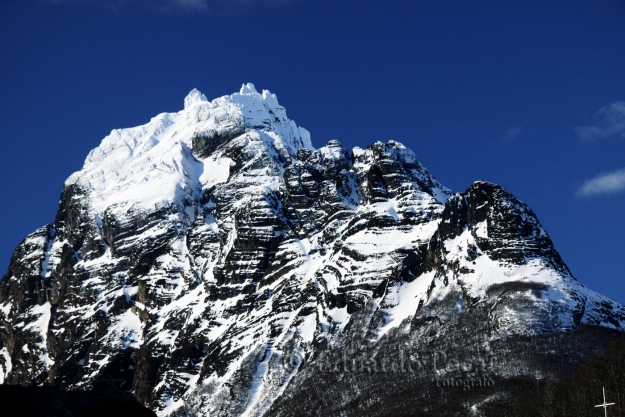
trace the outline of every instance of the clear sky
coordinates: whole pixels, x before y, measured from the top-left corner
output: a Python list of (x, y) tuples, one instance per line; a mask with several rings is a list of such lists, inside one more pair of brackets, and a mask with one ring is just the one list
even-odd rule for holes
[(310, 131), (315, 147), (337, 138), (348, 148), (394, 139), (410, 147), (437, 178), (455, 191), (463, 191), (476, 179), (498, 183), (528, 204), (536, 213), (575, 276), (585, 285), (625, 304), (625, 1), (431, 0), (0, 0), (0, 161), (2, 196), (0, 207), (0, 269), (5, 272), (13, 249), (27, 234), (54, 219), (63, 182), (112, 129), (141, 125), (160, 112), (182, 110), (184, 96), (196, 87), (210, 99), (237, 91), (245, 81), (277, 94), (289, 117)]

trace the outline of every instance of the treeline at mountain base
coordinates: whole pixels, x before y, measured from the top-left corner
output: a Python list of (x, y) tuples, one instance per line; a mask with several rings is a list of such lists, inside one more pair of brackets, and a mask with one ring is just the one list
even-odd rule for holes
[(607, 402), (615, 404), (608, 407), (608, 415), (614, 417), (625, 416), (625, 336), (620, 335), (595, 357), (586, 358), (576, 368), (564, 375), (556, 369), (549, 372), (541, 379), (520, 379), (508, 381), (510, 385), (509, 398), (490, 403), (485, 410), (488, 416), (515, 417), (535, 416), (548, 417), (593, 417), (603, 415), (603, 409), (594, 406), (603, 403), (603, 390), (605, 386)]
[[(583, 327), (573, 331), (545, 335), (513, 336), (483, 346), (492, 355), (485, 360), (476, 341), (484, 336), (475, 329), (482, 326), (474, 322), (472, 326), (456, 328), (441, 337), (434, 336), (427, 342), (431, 355), (420, 355), (421, 362), (412, 361), (410, 372), (400, 368), (402, 349), (405, 353), (415, 333), (399, 331), (380, 340), (373, 350), (364, 347), (343, 352), (326, 351), (310, 362), (294, 379), (266, 415), (273, 416), (306, 415), (388, 417), (394, 416), (515, 417), (587, 417), (603, 415), (603, 410), (593, 407), (603, 402), (602, 388), (606, 389), (607, 401), (617, 403), (609, 408), (609, 416), (625, 416), (625, 336), (620, 332), (597, 327)], [(393, 358), (385, 370), (354, 366), (354, 358)], [(315, 362), (320, 360), (338, 366), (329, 366), (323, 373)], [(179, 415), (193, 416), (183, 407)], [(431, 369), (435, 358), (440, 361)], [(345, 357), (351, 366), (345, 367)], [(474, 364), (470, 370), (465, 364)]]

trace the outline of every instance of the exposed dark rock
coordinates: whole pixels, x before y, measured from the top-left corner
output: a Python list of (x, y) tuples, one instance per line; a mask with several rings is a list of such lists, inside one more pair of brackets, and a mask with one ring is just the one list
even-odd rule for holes
[(245, 132), (245, 126), (237, 126), (234, 128), (224, 132), (218, 132), (213, 130), (204, 132), (198, 132), (193, 135), (192, 140), (192, 147), (193, 155), (197, 158), (205, 158), (211, 155), (218, 147), (239, 136)]

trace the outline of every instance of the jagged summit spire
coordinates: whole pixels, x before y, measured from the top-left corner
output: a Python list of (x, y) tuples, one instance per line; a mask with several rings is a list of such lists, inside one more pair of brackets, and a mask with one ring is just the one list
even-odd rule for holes
[(184, 101), (184, 107), (185, 109), (189, 108), (198, 102), (208, 102), (208, 100), (205, 95), (201, 93), (198, 89), (194, 88), (193, 88), (185, 98)]
[[(193, 88), (187, 95), (184, 100), (184, 108), (187, 109), (200, 102), (209, 102), (206, 96), (200, 91), (196, 88)], [(243, 83), (238, 94), (250, 96), (250, 95), (259, 94), (255, 87), (253, 83)], [(267, 90), (263, 91), (263, 98), (266, 98), (268, 96), (275, 96)]]
[(240, 90), (240, 94), (249, 94), (258, 93), (256, 89), (255, 88), (254, 84), (250, 83), (243, 83)]

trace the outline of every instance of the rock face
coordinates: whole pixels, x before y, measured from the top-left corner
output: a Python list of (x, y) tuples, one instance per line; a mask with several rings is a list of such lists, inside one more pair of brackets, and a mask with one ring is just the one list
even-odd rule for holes
[[(454, 193), (439, 183), (406, 147), (393, 141), (347, 150), (336, 140), (314, 150), (308, 132), (289, 120), (274, 94), (246, 85), (238, 93), (210, 101), (195, 89), (187, 96), (183, 111), (158, 115), (142, 127), (112, 131), (87, 157), (83, 169), (66, 180), (54, 223), (38, 229), (19, 245), (0, 284), (0, 383), (28, 385), (50, 384), (65, 390), (111, 388), (127, 391), (159, 414), (222, 416), (303, 415), (291, 399), (300, 398), (302, 408), (316, 403), (316, 412), (373, 413), (373, 405), (361, 401), (394, 376), (343, 372), (344, 396), (336, 399), (329, 388), (337, 377), (323, 368), (328, 363), (391, 351), (401, 344), (401, 359), (414, 364), (416, 352), (444, 349), (444, 340), (457, 340), (467, 360), (511, 337), (558, 334), (591, 325), (620, 330), (625, 324), (624, 307), (584, 287), (572, 276), (532, 211), (501, 187), (478, 181), (463, 193)], [(519, 367), (499, 366), (489, 370), (499, 377), (533, 375), (545, 364), (518, 356)], [(317, 397), (305, 397), (306, 387), (316, 386)], [(441, 367), (433, 377), (451, 370)]]

